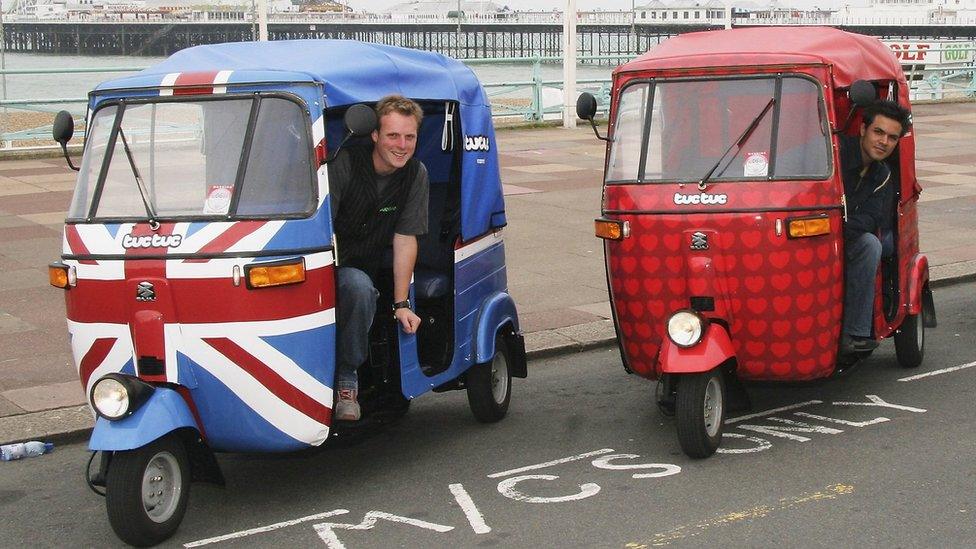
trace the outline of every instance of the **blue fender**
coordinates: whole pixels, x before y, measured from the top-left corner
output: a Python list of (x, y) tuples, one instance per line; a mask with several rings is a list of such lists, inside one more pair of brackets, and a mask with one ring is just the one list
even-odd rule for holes
[(113, 421), (98, 417), (89, 442), (89, 449), (93, 451), (119, 451), (130, 450), (141, 447), (177, 429), (188, 427), (199, 430), (196, 422), (186, 402), (175, 390), (157, 386), (151, 396), (133, 413), (124, 419)]
[(514, 299), (506, 292), (496, 292), (488, 297), (482, 304), (475, 327), (474, 339), (475, 343), (475, 362), (479, 364), (487, 362), (493, 358), (495, 353), (495, 337), (499, 330), (507, 323), (511, 323), (513, 330), (517, 333), (519, 329), (518, 318)]

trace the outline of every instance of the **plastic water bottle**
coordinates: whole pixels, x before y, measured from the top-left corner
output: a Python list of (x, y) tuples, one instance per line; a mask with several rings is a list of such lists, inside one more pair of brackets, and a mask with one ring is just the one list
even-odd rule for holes
[(29, 442), (10, 444), (0, 446), (0, 460), (5, 461), (10, 461), (20, 459), (26, 457), (33, 457), (52, 452), (55, 444), (36, 441), (29, 441)]

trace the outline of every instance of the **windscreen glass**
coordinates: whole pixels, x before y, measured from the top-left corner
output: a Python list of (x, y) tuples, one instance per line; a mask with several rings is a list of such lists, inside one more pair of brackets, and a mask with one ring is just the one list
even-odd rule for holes
[(716, 180), (735, 180), (825, 178), (830, 174), (828, 133), (820, 89), (814, 81), (800, 77), (771, 78), (753, 78), (643, 82), (627, 86), (620, 95), (607, 175), (607, 182), (656, 182)]
[(251, 97), (200, 101), (143, 102), (109, 106), (98, 110), (92, 118), (87, 147), (68, 218), (146, 219), (151, 211), (157, 220), (202, 217), (269, 216), (304, 213), (311, 208), (313, 197), (311, 148), (306, 114), (297, 103), (280, 97)]

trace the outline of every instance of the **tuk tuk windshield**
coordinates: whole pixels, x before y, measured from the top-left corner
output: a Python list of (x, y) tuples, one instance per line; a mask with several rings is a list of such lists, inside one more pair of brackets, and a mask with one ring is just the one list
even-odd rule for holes
[(201, 217), (269, 217), (309, 213), (314, 202), (312, 151), (309, 134), (309, 118), (299, 103), (283, 97), (251, 95), (242, 98), (116, 103), (97, 110), (91, 118), (86, 149), (68, 219), (173, 219)]
[[(830, 175), (830, 140), (820, 87), (814, 80), (798, 76), (699, 79), (637, 82), (626, 86), (620, 94), (607, 173), (607, 183), (700, 181), (715, 167), (708, 180), (824, 179)], [(740, 147), (733, 146), (742, 136), (746, 136)]]

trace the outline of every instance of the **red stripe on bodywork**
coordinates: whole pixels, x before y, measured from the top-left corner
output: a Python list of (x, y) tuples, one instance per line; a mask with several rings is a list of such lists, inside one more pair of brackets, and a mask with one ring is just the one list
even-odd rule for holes
[(209, 338), (204, 341), (249, 374), (287, 404), (311, 418), (325, 425), (331, 425), (332, 410), (309, 396), (282, 378), (279, 374), (235, 343), (225, 338)]
[[(89, 255), (90, 252), (84, 242), (77, 230), (76, 226), (68, 224), (69, 225), (65, 225), (65, 234), (70, 252), (75, 255)], [(88, 259), (84, 260), (80, 260), (79, 263), (89, 265), (98, 264), (93, 260)]]
[[(245, 284), (234, 286), (231, 278), (193, 279), (167, 279), (167, 285), (174, 303), (178, 303), (178, 323), (204, 323), (268, 321), (307, 315), (333, 308), (335, 304), (334, 267), (330, 266), (306, 271), (306, 281), (298, 284), (268, 288), (248, 289)], [(135, 297), (134, 285), (124, 280), (97, 280), (83, 279), (66, 294), (67, 317), (74, 322), (128, 323)], [(135, 281), (163, 276), (155, 260), (126, 261), (126, 276)], [(158, 294), (157, 300), (170, 298)]]
[(116, 338), (98, 338), (94, 342), (80, 362), (79, 372), (82, 384), (83, 390), (87, 391), (90, 376), (94, 371), (105, 359), (114, 346), (118, 339)]
[[(202, 247), (195, 253), (204, 254), (212, 254), (224, 252), (232, 246), (247, 236), (253, 233), (266, 224), (263, 220), (254, 222), (239, 222), (235, 224)], [(187, 259), (183, 261), (186, 263), (206, 263), (211, 259), (202, 258), (200, 259)]]
[(209, 71), (207, 72), (185, 72), (180, 74), (174, 83), (173, 95), (187, 95), (212, 94), (214, 88), (213, 83), (219, 71)]

